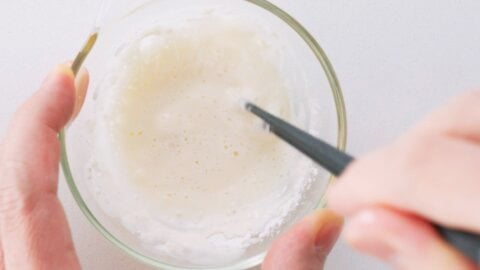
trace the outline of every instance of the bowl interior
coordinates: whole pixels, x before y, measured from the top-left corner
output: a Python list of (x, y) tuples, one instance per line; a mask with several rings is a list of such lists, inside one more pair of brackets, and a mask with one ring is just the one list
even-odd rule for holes
[(315, 180), (306, 191), (300, 204), (288, 217), (288, 221), (278, 229), (276, 234), (251, 247), (240, 257), (233, 260), (219, 263), (198, 265), (159, 254), (143, 244), (123, 226), (119, 220), (109, 215), (104, 206), (99, 205), (95, 197), (98, 192), (87, 181), (101, 181), (101, 179), (88, 179), (88, 170), (86, 166), (93, 154), (92, 149), (95, 120), (98, 115), (98, 103), (102, 98), (102, 89), (113, 61), (123, 50), (130, 40), (134, 39), (148, 27), (161, 25), (166, 21), (180, 24), (187, 22), (191, 23), (209, 12), (264, 29), (268, 39), (274, 44), (271, 49), (281, 56), (278, 60), (279, 71), (285, 79), (296, 117), (300, 120), (298, 125), (341, 149), (345, 147), (346, 133), (345, 110), (339, 85), (334, 72), (324, 52), (310, 34), (295, 20), (280, 9), (265, 0), (234, 0), (230, 1), (218, 0), (169, 0), (152, 0), (126, 14), (115, 16), (100, 29), (99, 38), (85, 65), (89, 68), (91, 76), (90, 89), (83, 110), (75, 122), (61, 136), (63, 151), (62, 166), (70, 188), (77, 202), (87, 217), (100, 232), (117, 246), (136, 258), (151, 265), (168, 269), (245, 269), (260, 263), (268, 246), (276, 235), (317, 207), (321, 206), (323, 195), (330, 181), (330, 175), (320, 168)]

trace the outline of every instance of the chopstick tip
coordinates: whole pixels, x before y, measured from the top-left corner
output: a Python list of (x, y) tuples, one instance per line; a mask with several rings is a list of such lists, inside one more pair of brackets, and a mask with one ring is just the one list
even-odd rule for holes
[(248, 111), (251, 111), (252, 105), (252, 103), (249, 103), (251, 102), (245, 99), (240, 99), (239, 102), (240, 102), (240, 106)]

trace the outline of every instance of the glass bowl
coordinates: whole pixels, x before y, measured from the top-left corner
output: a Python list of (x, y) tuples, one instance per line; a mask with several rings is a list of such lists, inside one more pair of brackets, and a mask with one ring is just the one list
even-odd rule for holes
[[(298, 126), (344, 150), (346, 142), (346, 119), (344, 103), (340, 87), (334, 71), (325, 53), (309, 32), (296, 20), (280, 8), (265, 0), (151, 0), (140, 6), (110, 20), (100, 28), (98, 39), (85, 64), (89, 68), (91, 76), (90, 90), (88, 94), (82, 111), (77, 119), (64, 131), (59, 134), (62, 147), (62, 168), (69, 187), (77, 203), (91, 224), (106, 238), (119, 248), (131, 256), (149, 265), (163, 269), (247, 269), (260, 264), (271, 242), (279, 234), (313, 210), (324, 206), (323, 194), (333, 179), (325, 170), (319, 169), (315, 179), (304, 193), (304, 197), (294, 213), (289, 215), (286, 222), (273, 235), (247, 251), (240, 257), (232, 261), (208, 265), (204, 264), (198, 265), (182, 262), (157, 254), (143, 245), (113, 217), (108, 214), (96, 203), (94, 190), (86, 184), (86, 165), (92, 153), (92, 120), (97, 115), (96, 106), (100, 89), (110, 68), (109, 64), (125, 46), (127, 42), (144, 30), (145, 25), (152, 26), (161, 25), (164, 20), (174, 20), (180, 22), (192, 20), (205, 11), (227, 13), (262, 28), (274, 29), (271, 37), (275, 42), (275, 49), (280, 50), (282, 54), (282, 64), (279, 68), (287, 83), (295, 115), (299, 120)], [(79, 60), (83, 60), (87, 55), (79, 54)], [(83, 61), (77, 61), (76, 69)]]

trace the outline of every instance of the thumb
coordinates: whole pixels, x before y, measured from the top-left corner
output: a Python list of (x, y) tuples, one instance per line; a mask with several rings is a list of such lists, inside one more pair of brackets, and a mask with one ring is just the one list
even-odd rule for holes
[[(78, 263), (65, 214), (56, 194), (58, 181), (58, 167), (60, 152), (60, 145), (57, 138), (58, 131), (70, 120), (75, 108), (77, 92), (86, 90), (75, 87), (74, 77), (70, 68), (64, 65), (59, 67), (49, 75), (40, 88), (16, 113), (11, 123), (3, 144), (0, 162), (0, 221), (1, 249), (3, 249), (3, 268), (0, 264), (0, 269), (79, 269)], [(79, 86), (87, 87), (85, 82)]]
[(274, 242), (262, 266), (262, 270), (281, 270), (285, 269), (306, 270), (316, 270), (323, 269), (324, 264), (327, 256), (337, 239), (343, 224), (343, 219), (338, 216), (329, 210), (325, 209), (312, 214), (296, 225)]

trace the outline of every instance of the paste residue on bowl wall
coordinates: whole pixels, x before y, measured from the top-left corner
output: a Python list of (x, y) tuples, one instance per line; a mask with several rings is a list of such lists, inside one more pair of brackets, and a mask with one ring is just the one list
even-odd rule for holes
[(141, 33), (137, 39), (128, 41), (116, 58), (100, 89), (101, 96), (97, 101), (98, 112), (95, 122), (94, 158), (87, 164), (88, 182), (99, 205), (110, 215), (116, 218), (150, 251), (174, 262), (209, 266), (226, 264), (240, 259), (248, 250), (274, 237), (301, 203), (303, 194), (316, 174), (316, 168), (291, 148), (261, 128), (261, 123), (242, 109), (239, 103), (243, 98), (252, 101), (273, 113), (294, 123), (298, 120), (293, 111), (287, 85), (278, 68), (280, 64), (269, 40), (257, 28), (212, 15), (180, 25), (154, 27)]

